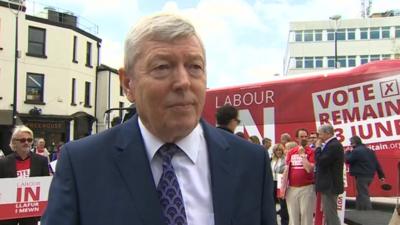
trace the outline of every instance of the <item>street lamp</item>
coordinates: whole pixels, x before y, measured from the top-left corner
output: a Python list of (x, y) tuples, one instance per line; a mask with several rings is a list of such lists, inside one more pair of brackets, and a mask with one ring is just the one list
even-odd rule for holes
[[(13, 101), (12, 120), (12, 124), (13, 128), (16, 124), (17, 112), (17, 92), (18, 72), (18, 59), (19, 55), (18, 46), (18, 20), (19, 12), (23, 9), (25, 0), (11, 0), (13, 1), (9, 2), (9, 7), (16, 17), (15, 36), (15, 48), (14, 69), (14, 80)], [(15, 6), (17, 7), (12, 7), (11, 4), (17, 5)], [(16, 9), (16, 12), (15, 12), (11, 9)]]
[(335, 21), (334, 38), (334, 42), (335, 58), (335, 68), (338, 68), (337, 51), (337, 34), (338, 20), (342, 19), (340, 15), (335, 15), (328, 18), (331, 20), (334, 20)]

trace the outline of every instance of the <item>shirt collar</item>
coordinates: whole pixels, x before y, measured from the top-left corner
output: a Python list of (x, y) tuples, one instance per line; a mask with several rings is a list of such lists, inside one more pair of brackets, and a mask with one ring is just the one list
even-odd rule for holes
[[(193, 129), (191, 133), (182, 139), (175, 143), (189, 158), (195, 165), (198, 156), (201, 139), (203, 135), (203, 130), (200, 124), (196, 124), (198, 125)], [(138, 120), (139, 126), (144, 142), (146, 150), (147, 155), (150, 161), (155, 157), (156, 153), (161, 146), (165, 143), (151, 133), (144, 125), (139, 116)]]

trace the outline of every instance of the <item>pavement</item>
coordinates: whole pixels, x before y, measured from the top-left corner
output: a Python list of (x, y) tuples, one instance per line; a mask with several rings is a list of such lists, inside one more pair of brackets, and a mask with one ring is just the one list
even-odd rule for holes
[(346, 198), (345, 224), (349, 225), (388, 225), (391, 218), (394, 210), (396, 206), (396, 197), (372, 197), (371, 200), (373, 206), (373, 210), (363, 211), (355, 210), (355, 198)]

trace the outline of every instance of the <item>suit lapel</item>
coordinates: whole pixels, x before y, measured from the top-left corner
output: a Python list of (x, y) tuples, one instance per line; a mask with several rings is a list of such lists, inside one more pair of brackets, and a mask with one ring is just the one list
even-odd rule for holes
[(38, 170), (41, 168), (37, 166), (41, 163), (37, 160), (39, 159), (34, 155), (36, 153), (31, 153), (31, 157), (30, 170), (30, 174), (31, 178), (33, 176), (38, 176), (42, 175), (40, 171)]
[(115, 164), (119, 171), (130, 193), (135, 206), (143, 220), (144, 224), (149, 225), (163, 225), (162, 218), (162, 213), (157, 194), (150, 166), (138, 124), (138, 118), (136, 116), (121, 126), (120, 134), (116, 141), (117, 145), (113, 153), (113, 157)]
[(203, 121), (201, 121), (207, 145), (209, 156), (209, 160), (211, 176), (211, 184), (213, 203), (215, 224), (230, 224), (232, 215), (233, 199), (234, 199), (233, 192), (235, 186), (234, 177), (233, 154), (223, 136)]
[(12, 177), (17, 177), (16, 164), (16, 153), (12, 153), (9, 159), (10, 160), (9, 163), (9, 170)]

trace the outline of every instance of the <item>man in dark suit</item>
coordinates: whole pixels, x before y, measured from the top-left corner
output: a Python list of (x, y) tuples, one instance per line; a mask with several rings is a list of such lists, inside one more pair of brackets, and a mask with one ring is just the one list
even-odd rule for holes
[(356, 199), (356, 209), (361, 210), (368, 210), (372, 209), (372, 205), (370, 200), (369, 191), (369, 185), (371, 184), (374, 177), (375, 173), (377, 173), (380, 181), (383, 183), (385, 179), (385, 176), (381, 166), (376, 156), (374, 151), (363, 144), (361, 138), (358, 136), (354, 136), (350, 138), (351, 145), (354, 149), (345, 153), (345, 157), (346, 161), (349, 165), (350, 175), (355, 177), (356, 183), (357, 194)]
[(149, 17), (143, 20), (129, 33), (125, 43), (125, 68), (120, 70), (120, 80), (128, 99), (136, 104), (137, 114), (127, 122), (99, 134), (64, 145), (50, 189), (48, 206), (42, 220), (42, 225), (119, 225), (123, 224), (142, 225), (164, 225), (169, 224), (206, 225), (245, 224), (258, 225), (275, 225), (276, 220), (274, 202), (272, 197), (273, 185), (269, 162), (262, 146), (256, 146), (227, 132), (215, 128), (200, 119), (205, 100), (206, 82), (206, 64), (204, 47), (193, 26), (185, 20), (174, 15), (161, 14)]
[(339, 194), (343, 193), (344, 189), (343, 177), (344, 153), (342, 144), (338, 141), (334, 135), (334, 129), (332, 125), (328, 124), (323, 124), (318, 129), (318, 135), (319, 139), (316, 144), (316, 150), (315, 154), (316, 168), (315, 181), (316, 191), (321, 193), (322, 206), (325, 219), (327, 225), (341, 225), (337, 212), (337, 199)]
[[(34, 153), (30, 151), (32, 146), (33, 138), (33, 133), (28, 127), (24, 126), (17, 126), (14, 130), (10, 142), (10, 148), (14, 151), (1, 160), (0, 158), (0, 178), (27, 177), (45, 176), (49, 176), (48, 162), (46, 157), (41, 156)], [(0, 225), (37, 225), (40, 218), (34, 217), (32, 218), (25, 218), (6, 220), (0, 220)]]

